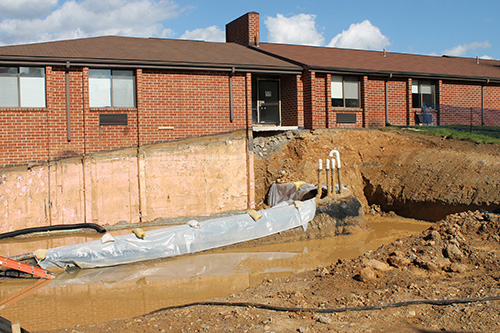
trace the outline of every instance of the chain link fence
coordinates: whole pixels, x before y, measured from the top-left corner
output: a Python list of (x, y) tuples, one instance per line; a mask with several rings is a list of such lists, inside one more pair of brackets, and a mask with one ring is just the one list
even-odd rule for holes
[(448, 127), (460, 130), (479, 131), (498, 133), (499, 138), (500, 136), (500, 109), (489, 109), (477, 107), (462, 107), (446, 105), (432, 105), (424, 104), (421, 112), (417, 112), (415, 121), (417, 125), (437, 126)]

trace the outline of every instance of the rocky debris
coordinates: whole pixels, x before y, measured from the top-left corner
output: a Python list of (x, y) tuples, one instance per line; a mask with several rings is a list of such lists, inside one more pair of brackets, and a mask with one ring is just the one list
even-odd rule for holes
[[(383, 271), (388, 269), (381, 269), (380, 262), (396, 269), (420, 268), (432, 272), (440, 272), (463, 273), (467, 271), (468, 267), (473, 265), (474, 257), (476, 252), (464, 234), (478, 235), (482, 239), (490, 239), (497, 240), (491, 235), (497, 235), (500, 231), (499, 217), (480, 211), (469, 211), (450, 215), (444, 220), (436, 224), (421, 234), (410, 238), (406, 240), (407, 246), (402, 246), (402, 242), (396, 242), (385, 249), (385, 257), (375, 259), (365, 260), (364, 264), (353, 278), (366, 282), (374, 281), (376, 277), (375, 270)], [(390, 247), (394, 251), (387, 251)]]
[(271, 153), (278, 151), (286, 144), (292, 140), (299, 131), (286, 131), (288, 132), (280, 133), (275, 135), (269, 136), (262, 136), (254, 137), (253, 142), (253, 146), (254, 152), (258, 157), (262, 157), (266, 156)]

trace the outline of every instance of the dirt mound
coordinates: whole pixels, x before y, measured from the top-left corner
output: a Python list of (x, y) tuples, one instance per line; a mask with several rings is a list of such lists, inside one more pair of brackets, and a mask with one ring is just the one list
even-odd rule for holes
[(256, 138), (255, 153), (256, 202), (262, 206), (269, 186), (274, 182), (292, 182), (300, 180), (315, 184), (318, 182), (317, 170), (318, 160), (328, 158), (329, 151), (336, 148), (340, 153), (342, 164), (342, 177), (344, 182), (365, 207), (374, 204), (380, 205), (384, 211), (393, 211), (403, 216), (436, 221), (443, 219), (446, 215), (466, 210), (486, 209), (491, 210), (500, 206), (500, 158), (497, 145), (487, 144), (477, 144), (465, 141), (449, 140), (439, 137), (406, 131), (365, 129), (367, 130), (320, 130), (293, 134), (288, 133), (269, 138)]

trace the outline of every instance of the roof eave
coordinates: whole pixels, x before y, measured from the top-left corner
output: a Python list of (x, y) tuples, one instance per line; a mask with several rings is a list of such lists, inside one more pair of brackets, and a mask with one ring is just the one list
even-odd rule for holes
[(202, 63), (186, 62), (164, 61), (138, 60), (108, 59), (94, 59), (63, 57), (29, 57), (7, 56), (0, 56), (0, 65), (12, 65), (61, 66), (65, 66), (69, 63), (70, 66), (81, 67), (96, 67), (119, 68), (139, 68), (162, 69), (208, 70), (213, 71), (257, 72), (261, 72), (298, 74), (302, 73), (302, 68), (295, 66), (266, 66), (246, 64), (226, 63)]
[(319, 73), (343, 74), (360, 75), (382, 76), (403, 77), (422, 78), (439, 79), (460, 80), (480, 82), (500, 82), (500, 78), (490, 77), (473, 76), (448, 74), (443, 74), (419, 72), (398, 71), (382, 70), (369, 70), (357, 68), (345, 68), (331, 67), (311, 66), (306, 67), (312, 71)]

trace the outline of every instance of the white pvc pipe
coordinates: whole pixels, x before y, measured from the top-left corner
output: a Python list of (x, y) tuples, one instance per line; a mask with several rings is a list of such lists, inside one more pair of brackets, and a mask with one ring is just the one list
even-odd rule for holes
[(322, 171), (322, 159), (319, 159), (318, 162), (318, 171)]
[[(329, 154), (329, 157), (333, 157), (334, 153), (335, 154), (335, 158), (337, 162), (337, 169), (340, 169), (341, 168), (340, 157), (338, 150), (331, 150)], [(333, 165), (332, 166), (333, 168)]]
[[(337, 173), (339, 190), (339, 194), (343, 193), (342, 192), (342, 188), (341, 171), (340, 155), (338, 151), (339, 150), (331, 150), (329, 154), (329, 157), (333, 157), (334, 154), (337, 162)], [(332, 158), (332, 170), (334, 170), (334, 162)], [(334, 189), (334, 186), (332, 182), (332, 186)], [(334, 190), (333, 190), (334, 192), (336, 191)]]

